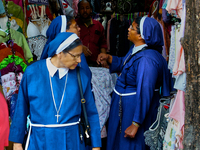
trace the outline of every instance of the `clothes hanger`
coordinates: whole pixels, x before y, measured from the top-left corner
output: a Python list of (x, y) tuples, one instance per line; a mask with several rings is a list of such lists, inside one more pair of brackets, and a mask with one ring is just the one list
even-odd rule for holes
[(156, 11), (158, 7), (159, 2), (157, 1), (159, 0), (157, 0), (153, 3), (153, 7), (151, 8), (155, 8), (154, 9), (152, 13), (153, 16)]

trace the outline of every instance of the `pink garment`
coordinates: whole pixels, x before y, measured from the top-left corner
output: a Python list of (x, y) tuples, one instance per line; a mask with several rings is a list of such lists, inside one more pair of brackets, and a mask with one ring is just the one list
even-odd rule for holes
[(178, 18), (181, 18), (182, 14), (182, 0), (168, 0), (167, 6), (166, 9), (167, 10), (169, 14), (173, 13), (173, 10), (175, 10), (177, 14), (176, 14)]
[(182, 45), (181, 48), (177, 50), (176, 55), (176, 59), (173, 70), (173, 75), (177, 76), (178, 75), (183, 74), (181, 73), (185, 72), (185, 66), (184, 51)]
[(107, 52), (110, 52), (110, 42), (109, 38), (110, 32), (110, 26), (112, 18), (108, 21), (107, 26)]
[(9, 144), (8, 138), (9, 136), (9, 122), (8, 107), (5, 99), (1, 92), (0, 93), (0, 105), (1, 103), (0, 108), (0, 150), (3, 150), (4, 148), (4, 146), (8, 146)]
[(75, 12), (74, 16), (76, 16), (78, 13), (78, 6), (79, 0), (73, 0), (72, 8), (74, 9), (74, 14)]
[(178, 75), (183, 74), (181, 73), (185, 72), (185, 66), (184, 51), (182, 46), (181, 45), (180, 40), (181, 32), (180, 34), (180, 29), (176, 29), (175, 34), (176, 34), (175, 36), (176, 40), (175, 38), (176, 42), (175, 55), (175, 63), (173, 69), (173, 75), (177, 76)]
[[(176, 99), (174, 103), (171, 111), (169, 115), (169, 117), (174, 119), (178, 121), (179, 123), (180, 121), (180, 129), (183, 133), (184, 130), (184, 126), (185, 112), (185, 102), (184, 104), (185, 99), (184, 95), (185, 93), (184, 91), (178, 90), (176, 97)], [(183, 137), (180, 137), (179, 142), (180, 149), (183, 145), (182, 144)]]

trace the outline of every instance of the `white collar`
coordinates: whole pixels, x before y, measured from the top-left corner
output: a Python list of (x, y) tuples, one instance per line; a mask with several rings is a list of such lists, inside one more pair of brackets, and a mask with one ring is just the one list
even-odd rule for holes
[(134, 48), (132, 50), (132, 54), (131, 55), (135, 54), (136, 53), (141, 50), (142, 50), (142, 48), (149, 46), (146, 44), (145, 44), (135, 47), (134, 45)]
[(53, 77), (58, 69), (59, 75), (59, 79), (60, 79), (68, 73), (69, 69), (67, 68), (58, 68), (52, 64), (50, 60), (52, 58), (50, 57), (46, 59), (47, 68), (51, 77)]

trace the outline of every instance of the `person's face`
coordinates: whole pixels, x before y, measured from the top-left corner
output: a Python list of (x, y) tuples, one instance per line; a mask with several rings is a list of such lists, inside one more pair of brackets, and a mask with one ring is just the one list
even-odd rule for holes
[(67, 68), (66, 67), (72, 70), (76, 68), (78, 64), (79, 63), (81, 62), (82, 46), (83, 45), (80, 45), (75, 48), (71, 50), (66, 53), (62, 52), (58, 54), (59, 62), (59, 66), (63, 68)]
[(86, 19), (90, 18), (90, 14), (92, 13), (92, 10), (90, 6), (89, 2), (85, 1), (81, 1), (80, 4), (79, 10), (78, 10), (80, 14), (81, 18)]
[(81, 37), (80, 36), (80, 28), (77, 24), (75, 20), (74, 19), (70, 22), (72, 22), (68, 30), (65, 31), (67, 32), (71, 32), (77, 34), (77, 36)]
[(134, 22), (133, 22), (131, 26), (130, 24), (130, 27), (128, 29), (128, 40), (129, 40), (134, 43), (136, 41), (137, 41), (140, 35), (140, 34), (137, 33), (137, 28), (138, 24)]

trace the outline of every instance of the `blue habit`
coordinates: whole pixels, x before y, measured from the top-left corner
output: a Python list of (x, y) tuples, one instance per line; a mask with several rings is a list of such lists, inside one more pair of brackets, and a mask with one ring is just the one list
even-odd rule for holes
[[(121, 74), (118, 78), (115, 88), (119, 93), (129, 93), (136, 92), (136, 95), (126, 96), (122, 96), (121, 104), (122, 108), (122, 120), (121, 127), (122, 131), (121, 134), (119, 128), (120, 124), (119, 109), (119, 104), (120, 96), (113, 92), (108, 127), (107, 146), (107, 150), (146, 150), (148, 146), (145, 146), (144, 137), (143, 135), (144, 133), (156, 119), (160, 96), (159, 91), (156, 91), (156, 89), (160, 89), (162, 87), (163, 96), (170, 96), (170, 78), (169, 71), (167, 67), (167, 63), (161, 54), (157, 51), (152, 49), (148, 49), (141, 51), (136, 54), (126, 63), (123, 68), (123, 64), (126, 59), (132, 52), (132, 47), (125, 57), (121, 57), (113, 56), (112, 64), (110, 66), (110, 72), (121, 72)], [(132, 121), (138, 122), (141, 126), (139, 128), (135, 138), (124, 137), (125, 131), (132, 123)]]
[[(58, 122), (56, 116), (56, 110), (53, 101), (51, 90), (49, 77), (49, 73), (46, 64), (46, 60), (40, 60), (27, 67), (20, 85), (17, 103), (16, 107), (15, 112), (10, 130), (9, 140), (15, 142), (19, 143), (23, 143), (26, 127), (27, 117), (30, 113), (30, 119), (33, 124), (41, 124), (45, 125), (56, 124), (63, 124), (76, 122), (79, 120), (81, 113), (81, 98), (78, 85), (76, 70), (69, 70), (68, 75), (65, 94), (59, 114), (60, 115)], [(32, 127), (32, 131), (30, 136), (30, 140), (28, 150), (85, 150), (85, 146), (84, 143), (81, 143), (79, 135), (79, 129), (78, 125), (71, 125), (73, 126), (61, 127)], [(100, 130), (99, 119), (95, 104), (91, 90), (90, 80), (83, 69), (81, 67), (80, 70), (84, 96), (86, 100), (86, 107), (88, 118), (91, 127), (91, 131), (92, 147), (100, 147), (101, 143)], [(60, 103), (63, 92), (66, 76), (60, 79), (59, 79), (58, 70), (55, 75), (51, 78), (52, 82), (53, 90), (57, 108), (58, 110)]]

